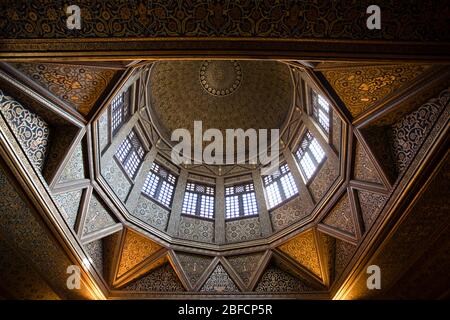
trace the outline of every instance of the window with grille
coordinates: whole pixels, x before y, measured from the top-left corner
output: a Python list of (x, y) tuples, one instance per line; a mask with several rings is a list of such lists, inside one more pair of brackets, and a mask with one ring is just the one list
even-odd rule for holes
[(129, 90), (118, 95), (111, 101), (112, 115), (112, 131), (114, 137), (121, 127), (128, 119), (130, 115), (129, 94)]
[(139, 139), (134, 131), (131, 131), (127, 138), (125, 139), (119, 147), (116, 153), (116, 157), (121, 164), (124, 170), (132, 180), (134, 178), (143, 160), (145, 152)]
[(200, 216), (200, 217), (212, 219), (214, 218), (215, 198), (215, 188), (212, 186), (205, 185), (192, 182), (188, 182), (186, 188), (183, 201), (182, 209), (182, 213), (185, 214)]
[(226, 219), (230, 219), (240, 217), (257, 215), (258, 211), (255, 192), (253, 183), (247, 183), (249, 184), (238, 185), (227, 187), (225, 189), (225, 201)]
[(310, 179), (318, 169), (320, 165), (325, 159), (325, 153), (315, 137), (308, 131), (307, 131), (301, 142), (300, 146), (296, 152), (295, 155), (297, 161), (306, 180), (309, 181)]
[(273, 175), (264, 176), (263, 181), (266, 192), (268, 205), (268, 210), (278, 205), (294, 196), (294, 195), (298, 194), (298, 190), (291, 172), (286, 163), (280, 167), (279, 174), (275, 176)]
[(153, 163), (149, 173), (148, 174), (143, 187), (142, 192), (157, 202), (169, 208), (171, 207), (176, 181), (176, 177), (167, 170), (157, 163)]
[(318, 123), (323, 130), (327, 133), (329, 133), (330, 125), (330, 106), (328, 102), (324, 99), (325, 98), (313, 90), (312, 91), (312, 101), (313, 117)]

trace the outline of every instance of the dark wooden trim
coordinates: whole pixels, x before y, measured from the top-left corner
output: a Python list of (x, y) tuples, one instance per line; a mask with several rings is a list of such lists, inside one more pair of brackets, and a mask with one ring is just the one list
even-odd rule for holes
[[(368, 40), (304, 39), (248, 38), (238, 37), (230, 38), (218, 37), (186, 38), (118, 38), (50, 39), (0, 39), (0, 59), (5, 60), (23, 61), (28, 60), (59, 60), (73, 59), (82, 61), (101, 60), (149, 60), (175, 58), (188, 58), (192, 59), (219, 58), (288, 59), (297, 60), (300, 56), (303, 60), (364, 61), (388, 62), (397, 60), (410, 61), (434, 61), (449, 62), (450, 44), (446, 42), (425, 42)], [(83, 51), (79, 49), (82, 44)]]

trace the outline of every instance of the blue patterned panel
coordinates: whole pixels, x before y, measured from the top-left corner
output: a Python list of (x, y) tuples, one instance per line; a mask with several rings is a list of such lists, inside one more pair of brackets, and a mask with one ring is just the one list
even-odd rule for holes
[(25, 108), (11, 97), (4, 95), (2, 91), (0, 91), (0, 111), (4, 117), (32, 164), (37, 168), (42, 171), (48, 150), (50, 133), (49, 126), (41, 117)]

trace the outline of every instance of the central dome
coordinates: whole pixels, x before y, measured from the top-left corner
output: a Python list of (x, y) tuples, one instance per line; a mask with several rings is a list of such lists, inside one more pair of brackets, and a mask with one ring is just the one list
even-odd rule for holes
[(185, 128), (193, 132), (194, 121), (202, 121), (203, 130), (214, 128), (224, 131), (226, 129), (270, 129), (281, 128), (288, 116), (293, 103), (293, 88), (291, 75), (289, 67), (282, 63), (274, 61), (250, 61), (213, 60), (209, 61), (161, 61), (154, 64), (151, 72), (149, 90), (151, 102), (150, 112), (154, 123), (164, 137), (169, 141), (171, 133), (176, 129)]

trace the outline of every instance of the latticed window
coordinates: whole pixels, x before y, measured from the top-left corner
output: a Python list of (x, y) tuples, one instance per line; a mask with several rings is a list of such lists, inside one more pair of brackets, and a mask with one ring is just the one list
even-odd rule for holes
[(192, 182), (188, 182), (186, 188), (183, 201), (182, 212), (184, 214), (189, 214), (211, 219), (214, 218), (215, 198), (215, 188), (212, 186), (205, 185)]
[(134, 131), (131, 131), (127, 137), (122, 143), (119, 147), (116, 153), (116, 157), (121, 164), (124, 170), (132, 180), (134, 178), (143, 160), (145, 152), (139, 139)]
[(226, 219), (230, 219), (245, 216), (250, 216), (258, 214), (258, 210), (255, 192), (253, 183), (247, 183), (249, 184), (238, 185), (227, 187), (225, 189), (225, 199)]
[(307, 181), (312, 177), (319, 167), (320, 164), (324, 161), (325, 157), (325, 153), (315, 137), (308, 131), (307, 131), (301, 142), (300, 146), (295, 154), (296, 159), (300, 167), (303, 174)]
[(313, 90), (312, 91), (312, 101), (313, 117), (318, 123), (323, 130), (327, 133), (329, 133), (330, 125), (330, 106), (328, 102), (324, 99), (325, 98)]
[(112, 130), (113, 136), (118, 132), (121, 127), (128, 119), (130, 115), (129, 90), (118, 95), (111, 101), (112, 115)]
[(153, 163), (149, 173), (148, 174), (143, 187), (142, 192), (146, 195), (150, 197), (159, 203), (167, 207), (171, 207), (176, 181), (176, 177), (167, 170), (157, 163)]
[(265, 188), (267, 197), (268, 207), (270, 209), (289, 199), (295, 195), (298, 194), (298, 190), (291, 172), (286, 163), (280, 167), (279, 174), (275, 176), (273, 175), (264, 176), (263, 181)]

